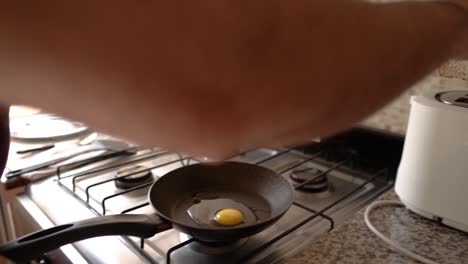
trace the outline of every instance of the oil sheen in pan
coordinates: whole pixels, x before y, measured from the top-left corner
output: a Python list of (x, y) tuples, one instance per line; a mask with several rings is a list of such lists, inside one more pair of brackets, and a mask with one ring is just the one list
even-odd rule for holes
[(242, 220), (237, 224), (231, 225), (229, 226), (234, 226), (251, 225), (257, 223), (257, 217), (251, 209), (247, 206), (237, 201), (231, 199), (223, 198), (217, 198), (215, 199), (201, 199), (196, 201), (187, 211), (188, 215), (198, 224), (203, 226), (218, 227), (223, 226), (215, 220), (217, 213), (221, 212), (227, 209), (231, 211), (236, 211), (242, 213)]

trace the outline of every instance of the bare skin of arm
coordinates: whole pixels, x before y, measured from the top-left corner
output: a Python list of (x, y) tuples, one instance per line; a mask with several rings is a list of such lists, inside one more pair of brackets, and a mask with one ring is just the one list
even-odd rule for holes
[(313, 137), (329, 135), (350, 126), (373, 112), (449, 58), (457, 56), (467, 32), (468, 16), (459, 8), (450, 4), (430, 3), (405, 3), (378, 5), (350, 0), (249, 1), (209, 0), (200, 2), (172, 1), (89, 1), (70, 2), (46, 0), (42, 1), (11, 1), (0, 5), (0, 98), (7, 104), (29, 104), (86, 122), (97, 129), (142, 143), (198, 155), (205, 155), (219, 158), (242, 149), (300, 143)]

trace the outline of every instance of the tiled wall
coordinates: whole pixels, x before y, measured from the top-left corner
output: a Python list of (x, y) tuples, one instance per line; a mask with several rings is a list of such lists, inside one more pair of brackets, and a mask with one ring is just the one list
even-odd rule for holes
[(398, 133), (404, 134), (406, 130), (410, 106), (409, 101), (411, 96), (420, 94), (451, 90), (468, 90), (468, 61), (451, 61), (442, 66), (436, 71), (420, 82), (405, 92), (398, 98), (362, 123), (365, 125)]

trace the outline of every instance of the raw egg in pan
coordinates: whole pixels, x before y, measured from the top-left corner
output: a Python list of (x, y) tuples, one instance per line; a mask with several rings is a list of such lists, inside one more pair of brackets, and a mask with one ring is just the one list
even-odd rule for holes
[(257, 218), (251, 209), (242, 203), (229, 199), (220, 198), (214, 199), (201, 200), (190, 207), (187, 211), (188, 215), (199, 225), (217, 227), (232, 227), (246, 224), (248, 225), (257, 223)]

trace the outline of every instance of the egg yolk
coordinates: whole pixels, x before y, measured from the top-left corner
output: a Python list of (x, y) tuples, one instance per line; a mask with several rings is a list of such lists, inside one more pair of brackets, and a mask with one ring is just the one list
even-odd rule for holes
[(244, 214), (239, 210), (231, 208), (227, 208), (225, 209), (219, 210), (216, 214), (214, 218), (214, 221), (224, 226), (234, 226), (238, 225), (242, 223), (244, 219)]

